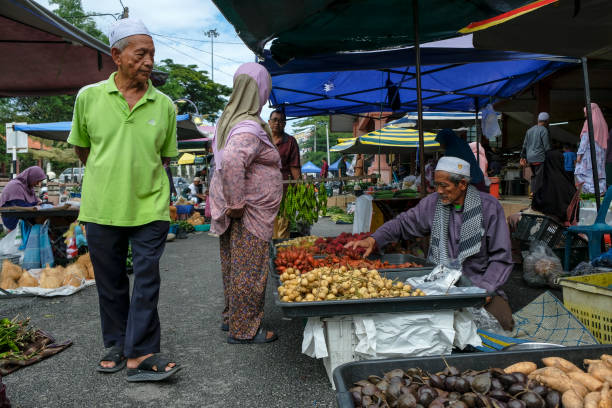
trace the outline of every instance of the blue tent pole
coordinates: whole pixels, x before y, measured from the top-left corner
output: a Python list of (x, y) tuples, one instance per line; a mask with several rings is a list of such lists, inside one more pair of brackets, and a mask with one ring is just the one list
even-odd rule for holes
[(424, 170), (424, 144), (423, 121), (422, 91), (421, 84), (421, 65), (420, 54), (419, 31), (419, 19), (418, 0), (412, 0), (413, 8), (413, 14), (414, 36), (415, 45), (416, 69), (417, 104), (418, 117), (419, 149), (418, 155), (419, 159), (419, 169), (421, 177), (421, 195), (425, 196), (425, 190), (426, 182)]

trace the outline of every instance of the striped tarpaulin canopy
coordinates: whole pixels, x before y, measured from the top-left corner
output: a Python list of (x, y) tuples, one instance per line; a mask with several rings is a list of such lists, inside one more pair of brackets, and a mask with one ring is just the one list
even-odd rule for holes
[[(329, 150), (336, 152), (349, 153), (384, 154), (398, 153), (398, 149), (417, 149), (419, 145), (419, 134), (417, 129), (391, 125), (379, 129), (356, 138), (338, 139), (340, 143)], [(439, 150), (440, 146), (435, 140), (436, 134), (428, 132), (424, 132), (424, 145), (426, 150)]]

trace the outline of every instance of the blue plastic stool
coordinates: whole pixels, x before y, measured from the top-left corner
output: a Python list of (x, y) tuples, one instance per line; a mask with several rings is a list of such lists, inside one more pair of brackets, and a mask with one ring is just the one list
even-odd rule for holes
[(566, 243), (564, 261), (564, 268), (568, 271), (573, 238), (573, 234), (584, 234), (588, 236), (589, 258), (591, 261), (601, 255), (601, 242), (604, 234), (612, 234), (612, 226), (606, 224), (605, 219), (611, 203), (612, 201), (612, 188), (609, 188), (604, 197), (603, 202), (600, 207), (594, 224), (589, 226), (571, 226), (567, 228)]

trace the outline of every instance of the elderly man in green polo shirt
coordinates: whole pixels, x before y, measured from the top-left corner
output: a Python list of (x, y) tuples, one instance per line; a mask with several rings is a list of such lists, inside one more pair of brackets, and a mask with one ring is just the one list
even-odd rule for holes
[[(99, 299), (103, 340), (107, 351), (100, 361), (96, 370), (107, 373), (120, 371), (127, 364), (127, 381), (158, 381), (175, 374), (180, 368), (174, 361), (160, 357), (160, 325), (157, 308), (160, 283), (159, 264), (169, 227), (169, 181), (163, 165), (178, 155), (176, 137), (176, 117), (172, 101), (153, 86), (149, 78), (153, 68), (155, 47), (148, 30), (140, 20), (127, 18), (117, 21), (110, 31), (111, 55), (118, 69), (108, 79), (82, 88), (76, 98), (71, 132), (68, 140), (75, 148), (77, 154), (86, 167), (79, 220), (85, 223), (91, 258), (95, 273)], [(125, 267), (129, 242), (132, 246), (134, 278), (133, 291), (130, 301), (129, 282)]]

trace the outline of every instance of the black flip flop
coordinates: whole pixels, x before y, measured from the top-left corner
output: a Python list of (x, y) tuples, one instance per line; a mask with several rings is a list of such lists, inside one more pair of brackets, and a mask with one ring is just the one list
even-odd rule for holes
[(229, 324), (225, 323), (222, 323), (220, 327), (222, 331), (228, 332), (229, 330)]
[(255, 336), (251, 339), (238, 339), (228, 336), (227, 342), (230, 344), (258, 344), (269, 343), (274, 341), (278, 339), (278, 335), (275, 333), (271, 338), (267, 338), (267, 330), (260, 328)]
[[(130, 382), (159, 381), (167, 379), (178, 372), (181, 368), (178, 364), (166, 372), (165, 369), (172, 361), (165, 359), (158, 354), (155, 354), (147, 358), (140, 363), (138, 367), (133, 369), (129, 368), (127, 370), (127, 381)], [(152, 368), (157, 367), (157, 371)]]
[[(97, 372), (108, 373), (114, 373), (119, 371), (123, 369), (126, 365), (127, 359), (123, 354), (123, 346), (114, 346), (107, 350), (109, 351), (101, 358), (97, 368)], [(110, 361), (115, 363), (114, 367), (109, 368), (101, 366), (101, 361)]]

